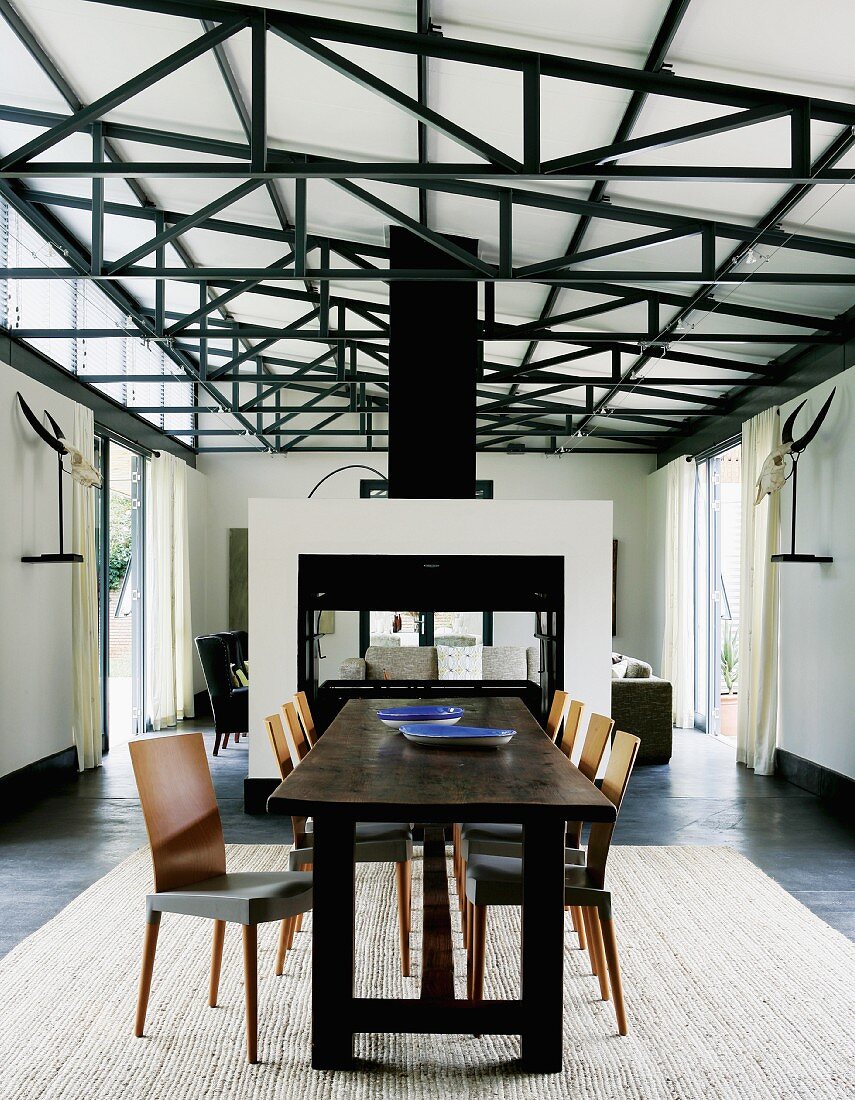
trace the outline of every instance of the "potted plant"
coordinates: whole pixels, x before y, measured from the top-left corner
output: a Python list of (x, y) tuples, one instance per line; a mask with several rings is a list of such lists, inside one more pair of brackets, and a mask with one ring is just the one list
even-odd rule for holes
[(723, 625), (720, 660), (721, 679), (723, 690), (720, 695), (719, 713), (720, 717), (720, 735), (727, 737), (736, 737), (737, 728), (739, 647), (738, 642), (738, 635), (730, 621), (725, 621)]

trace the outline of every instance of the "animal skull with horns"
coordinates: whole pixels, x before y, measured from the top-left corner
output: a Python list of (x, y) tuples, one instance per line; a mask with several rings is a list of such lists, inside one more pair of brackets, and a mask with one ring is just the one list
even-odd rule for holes
[[(827, 414), (835, 394), (836, 387), (830, 394), (808, 431), (799, 439), (793, 441), (793, 429), (796, 418), (806, 403), (802, 401), (788, 418), (782, 430), (782, 443), (773, 449), (764, 462), (757, 483), (757, 495), (755, 501), (755, 506), (759, 504), (765, 496), (780, 491), (788, 478), (792, 475), (795, 463), (800, 455), (816, 435)], [(789, 468), (786, 461), (787, 457), (791, 458)]]

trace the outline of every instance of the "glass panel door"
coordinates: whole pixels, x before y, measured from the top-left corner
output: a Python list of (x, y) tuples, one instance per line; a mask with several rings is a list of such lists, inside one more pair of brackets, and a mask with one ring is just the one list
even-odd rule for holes
[(409, 646), (416, 647), (422, 644), (422, 637), (425, 626), (425, 615), (417, 611), (372, 611), (368, 613), (369, 619), (369, 633), (368, 644), (372, 646)]
[(105, 729), (110, 747), (125, 743), (143, 731), (143, 623), (142, 596), (143, 560), (143, 511), (142, 506), (143, 460), (141, 456), (113, 441), (101, 440), (102, 466), (105, 477), (104, 493), (106, 507), (101, 510), (101, 551), (103, 563), (101, 591), (102, 664)]
[(696, 726), (735, 745), (739, 663), (738, 640), (741, 520), (740, 446), (736, 446), (697, 465), (695, 561), (696, 653)]

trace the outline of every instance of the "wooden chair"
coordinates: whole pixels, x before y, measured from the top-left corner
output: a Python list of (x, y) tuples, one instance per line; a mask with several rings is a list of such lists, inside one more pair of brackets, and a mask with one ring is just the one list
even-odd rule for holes
[(556, 743), (569, 759), (571, 757), (578, 733), (584, 708), (584, 704), (577, 700), (570, 700), (567, 710), (561, 735), (557, 738)]
[[(463, 914), (464, 941), (468, 943), (470, 933), (469, 922), (469, 910), (465, 903), (465, 870), (467, 861), (474, 855), (521, 856), (523, 834), (522, 825), (472, 823), (461, 830), (458, 889), (459, 901)], [(593, 782), (598, 771), (614, 725), (613, 719), (592, 712), (578, 766), (587, 779)], [(565, 856), (570, 864), (585, 865), (585, 853), (581, 846), (582, 823), (575, 821), (567, 824)], [(579, 909), (568, 906), (582, 951), (589, 946), (583, 916)], [(574, 701), (571, 705), (576, 707), (576, 724), (577, 730), (583, 705)], [(569, 758), (577, 735), (573, 733), (565, 753)], [(568, 740), (570, 715), (567, 720), (562, 746)]]
[(597, 774), (614, 726), (614, 721), (610, 718), (592, 712), (588, 725), (579, 761), (577, 766), (586, 778), (593, 782)]
[(312, 747), (300, 722), (294, 703), (286, 702), (281, 705), (281, 710), (284, 720), (284, 731), (289, 749), (292, 762), (295, 768), (303, 760)]
[(314, 720), (309, 705), (307, 696), (304, 691), (300, 691), (295, 694), (293, 699), (305, 736), (310, 748), (316, 743), (317, 737)]
[[(483, 823), (467, 823), (453, 827), (453, 867), (458, 886), (458, 894), (462, 910), (465, 878), (465, 862), (468, 852), (468, 841), (473, 832), (477, 832), (479, 839), (489, 843), (492, 839), (501, 844), (511, 843), (522, 844), (522, 827), (518, 825)], [(584, 704), (570, 698), (567, 693), (556, 689), (544, 732), (569, 756), (575, 740)], [(498, 849), (496, 854), (515, 854)]]
[(557, 688), (554, 693), (551, 707), (546, 721), (545, 732), (553, 742), (556, 742), (570, 702), (569, 694)]
[[(602, 999), (609, 1000), (609, 982), (614, 1001), (619, 1035), (626, 1035), (628, 1030), (612, 914), (611, 895), (605, 887), (605, 872), (615, 823), (591, 823), (587, 866), (569, 865), (565, 867), (565, 905), (581, 909), (588, 933), (594, 970), (598, 977)], [(466, 898), (472, 907), (468, 962), (468, 996), (474, 1001), (481, 1001), (483, 994), (487, 916), (487, 907), (497, 904), (522, 904), (522, 861), (519, 857), (472, 855), (467, 869)], [(615, 736), (611, 754), (601, 789), (619, 811), (637, 755), (640, 738), (620, 731)]]
[[(461, 902), (465, 891), (465, 863), (471, 853), (503, 855), (521, 855), (522, 826), (517, 824), (481, 823), (469, 823), (461, 826), (458, 853), (458, 865), (457, 872)], [(612, 720), (593, 713), (590, 719), (586, 741), (585, 769), (581, 760), (579, 766), (586, 778), (593, 779), (599, 767), (613, 724)], [(584, 704), (576, 700), (570, 700), (566, 693), (556, 691), (556, 697), (563, 695), (566, 715), (559, 745), (569, 759), (575, 744)], [(578, 847), (575, 828), (571, 837), (574, 847)], [(554, 701), (551, 713), (557, 709)]]
[[(360, 862), (388, 862), (395, 863), (402, 976), (410, 977), (410, 960), (409, 941), (412, 925), (411, 913), (413, 832), (408, 823), (360, 823), (356, 824), (355, 861)], [(303, 759), (309, 750), (293, 704), (285, 703), (281, 709), (287, 721), (284, 725), (279, 714), (268, 716), (264, 721), (283, 782), (294, 768), (293, 757)], [(289, 869), (311, 868), (313, 836), (306, 818), (292, 817), (294, 848), (289, 857)], [(275, 974), (282, 975), (287, 950), (292, 946), (294, 936), (301, 926), (302, 914), (297, 914), (281, 923)]]
[(143, 1036), (161, 914), (169, 912), (199, 916), (214, 921), (209, 993), (209, 1005), (216, 1006), (226, 922), (242, 925), (245, 984), (247, 1060), (257, 1062), (257, 927), (260, 923), (283, 920), (310, 909), (312, 902), (312, 876), (301, 872), (226, 872), (225, 848), (221, 822), (201, 733), (143, 739), (130, 743), (129, 748), (151, 848), (155, 891), (146, 898), (146, 929), (134, 1035)]

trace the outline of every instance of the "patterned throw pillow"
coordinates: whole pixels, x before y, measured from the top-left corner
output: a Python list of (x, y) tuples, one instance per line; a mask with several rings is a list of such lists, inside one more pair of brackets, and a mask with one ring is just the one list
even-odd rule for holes
[(438, 676), (439, 680), (482, 680), (483, 645), (462, 647), (456, 647), (437, 645)]

